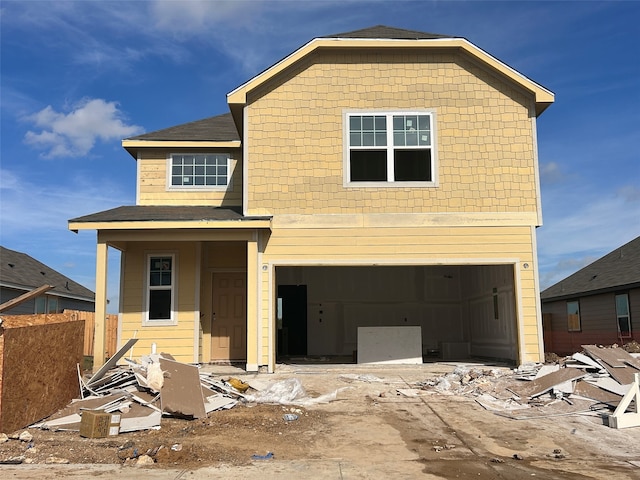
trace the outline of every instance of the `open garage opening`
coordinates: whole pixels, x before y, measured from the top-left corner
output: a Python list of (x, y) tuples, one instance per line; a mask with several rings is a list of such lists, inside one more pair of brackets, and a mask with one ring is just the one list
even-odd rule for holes
[(513, 264), (496, 265), (326, 266), (276, 266), (276, 297), (275, 312), (277, 332), (276, 342), (277, 362), (319, 361), (334, 363), (356, 363), (358, 356), (358, 327), (420, 327), (422, 356), (424, 361), (451, 360), (492, 360), (518, 363), (518, 318)]

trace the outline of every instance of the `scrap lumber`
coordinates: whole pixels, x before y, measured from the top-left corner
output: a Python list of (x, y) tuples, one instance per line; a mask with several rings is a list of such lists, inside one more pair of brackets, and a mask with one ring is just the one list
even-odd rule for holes
[(54, 286), (46, 284), (27, 292), (4, 303), (0, 304), (0, 313), (7, 311), (19, 305), (39, 296), (44, 293), (56, 287)]
[(102, 378), (109, 370), (115, 367), (117, 363), (126, 353), (139, 339), (131, 339), (112, 356), (85, 384), (90, 387), (96, 382)]
[(601, 348), (594, 345), (583, 345), (582, 348), (593, 358), (600, 361), (609, 374), (622, 385), (627, 385), (634, 382), (634, 375), (640, 372), (640, 361), (632, 356), (627, 352), (619, 347), (607, 348)]
[[(599, 371), (605, 371), (602, 365), (594, 360), (590, 357), (581, 353), (574, 353), (571, 358), (576, 361), (596, 369)], [(569, 364), (564, 364), (567, 366), (574, 366)], [(581, 364), (578, 368), (584, 368)]]
[(566, 382), (576, 380), (585, 377), (587, 373), (577, 369), (563, 368), (561, 369), (531, 381), (520, 387), (512, 389), (515, 394), (522, 398), (532, 398), (541, 395)]
[(619, 403), (622, 398), (622, 395), (608, 391), (593, 384), (587, 381), (581, 381), (576, 384), (574, 391), (574, 395), (595, 400), (600, 403), (608, 405), (610, 407), (615, 408)]
[[(621, 400), (613, 414), (608, 417), (610, 427), (618, 429), (640, 426), (640, 373), (635, 373), (634, 380), (629, 390)], [(632, 401), (636, 405), (631, 406)], [(632, 411), (627, 412), (627, 408)]]

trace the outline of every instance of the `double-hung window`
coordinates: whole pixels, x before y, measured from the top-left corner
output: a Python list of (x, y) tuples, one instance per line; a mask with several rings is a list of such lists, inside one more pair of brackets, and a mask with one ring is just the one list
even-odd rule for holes
[(579, 301), (569, 301), (566, 303), (567, 309), (568, 331), (570, 332), (575, 331), (581, 331), (581, 325), (580, 312)]
[(175, 278), (175, 257), (172, 253), (165, 255), (149, 255), (147, 263), (147, 322), (171, 323), (174, 321), (173, 314)]
[(618, 330), (620, 337), (625, 338), (631, 337), (631, 322), (628, 293), (615, 294), (616, 313), (618, 328)]
[(59, 300), (57, 296), (45, 295), (41, 295), (35, 299), (35, 312), (33, 312), (37, 314), (52, 313), (60, 313), (61, 311), (59, 308)]
[(229, 154), (172, 154), (169, 159), (170, 167), (169, 184), (171, 188), (206, 189), (213, 189), (227, 186), (229, 182)]
[(379, 186), (381, 182), (404, 184), (408, 182), (418, 182), (425, 184), (434, 182), (433, 121), (433, 114), (429, 112), (359, 112), (346, 114), (347, 159), (346, 159), (347, 183), (368, 186)]

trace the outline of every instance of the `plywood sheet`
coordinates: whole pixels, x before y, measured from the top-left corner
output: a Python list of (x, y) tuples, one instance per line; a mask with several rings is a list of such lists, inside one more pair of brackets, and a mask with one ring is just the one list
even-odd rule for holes
[(200, 380), (199, 371), (197, 367), (190, 365), (163, 358), (160, 358), (160, 365), (163, 372), (166, 372), (163, 385), (161, 389), (161, 404), (163, 412), (178, 416), (190, 418), (202, 418), (206, 417), (206, 413)]
[(77, 371), (77, 365), (82, 362), (84, 331), (84, 322), (63, 314), (47, 315), (3, 316), (3, 327), (0, 339), (0, 432), (11, 433), (46, 417), (69, 403), (79, 392), (79, 381)]

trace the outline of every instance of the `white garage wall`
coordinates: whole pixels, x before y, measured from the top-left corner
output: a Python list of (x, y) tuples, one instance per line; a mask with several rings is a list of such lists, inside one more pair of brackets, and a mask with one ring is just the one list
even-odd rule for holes
[(423, 352), (439, 348), (441, 342), (458, 342), (464, 340), (460, 287), (461, 283), (460, 266), (369, 266), (365, 267), (278, 267), (277, 278), (280, 285), (307, 285), (308, 321), (308, 355), (351, 355), (357, 346), (357, 326), (388, 326), (409, 325), (422, 327), (423, 341)]

